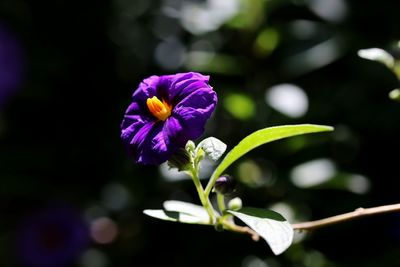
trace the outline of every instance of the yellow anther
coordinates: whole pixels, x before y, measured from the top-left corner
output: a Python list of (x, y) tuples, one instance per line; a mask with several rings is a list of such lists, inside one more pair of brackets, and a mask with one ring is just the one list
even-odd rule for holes
[(154, 116), (160, 120), (165, 121), (171, 114), (172, 106), (164, 100), (162, 102), (155, 96), (151, 97), (153, 98), (148, 98), (146, 102), (147, 106), (148, 106), (149, 110)]

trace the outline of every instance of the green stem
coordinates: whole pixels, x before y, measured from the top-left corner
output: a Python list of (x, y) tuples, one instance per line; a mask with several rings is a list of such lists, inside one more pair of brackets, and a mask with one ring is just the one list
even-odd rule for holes
[(220, 211), (222, 215), (225, 209), (226, 209), (224, 195), (222, 194), (217, 193), (217, 200), (219, 211), (220, 209)]
[(205, 196), (203, 188), (200, 182), (200, 180), (198, 174), (198, 168), (190, 168), (190, 176), (191, 176), (194, 183), (200, 199), (202, 206), (204, 207), (208, 214), (210, 218), (210, 223), (214, 223), (214, 219), (215, 215), (210, 200)]
[(218, 176), (212, 176), (209, 181), (205, 189), (204, 193), (207, 198), (208, 198), (216, 181), (218, 178)]

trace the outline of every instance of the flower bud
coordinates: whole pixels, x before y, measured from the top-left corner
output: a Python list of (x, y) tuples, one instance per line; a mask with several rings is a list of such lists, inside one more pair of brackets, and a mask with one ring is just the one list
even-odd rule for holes
[(190, 140), (186, 143), (185, 148), (188, 152), (194, 151), (196, 147), (193, 141), (191, 140)]
[(191, 160), (191, 158), (189, 154), (185, 149), (181, 148), (179, 150), (174, 153), (172, 157), (170, 157), (168, 161), (168, 165), (172, 168), (176, 168), (180, 171), (187, 170), (190, 164)]
[(231, 199), (228, 203), (228, 208), (231, 210), (238, 210), (242, 208), (242, 200), (238, 197)]
[(220, 194), (224, 194), (223, 195), (231, 193), (234, 191), (235, 187), (236, 184), (234, 179), (231, 176), (227, 175), (221, 175), (216, 181), (214, 187), (214, 191)]

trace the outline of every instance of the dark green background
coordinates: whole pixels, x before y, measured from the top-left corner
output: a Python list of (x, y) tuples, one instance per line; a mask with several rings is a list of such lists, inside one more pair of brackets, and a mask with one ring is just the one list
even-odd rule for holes
[[(165, 15), (165, 7), (173, 3), (179, 8), (181, 1), (112, 0), (106, 1), (50, 1), (0, 0), (0, 22), (14, 32), (19, 39), (25, 55), (25, 73), (21, 87), (0, 111), (0, 266), (18, 266), (18, 251), (15, 238), (25, 217), (55, 203), (72, 206), (83, 214), (91, 205), (103, 207), (107, 214), (118, 226), (119, 234), (112, 243), (102, 245), (92, 241), (89, 246), (101, 252), (111, 266), (248, 266), (249, 256), (259, 258), (269, 264), (259, 266), (400, 266), (400, 216), (395, 214), (363, 219), (317, 230), (281, 256), (275, 257), (264, 242), (253, 243), (249, 237), (227, 232), (219, 233), (208, 227), (176, 224), (154, 220), (143, 215), (143, 208), (160, 208), (163, 201), (171, 198), (197, 201), (194, 188), (190, 181), (169, 182), (162, 178), (157, 168), (137, 166), (128, 159), (119, 138), (119, 125), (134, 89), (142, 79), (151, 75), (190, 71), (187, 65), (164, 67), (157, 62), (155, 54), (159, 43), (177, 39), (188, 52), (199, 39), (213, 44), (215, 54), (229, 56), (230, 61), (204, 67), (203, 73), (211, 75), (210, 83), (219, 95), (219, 104), (204, 136), (217, 136), (231, 147), (254, 130), (274, 125), (304, 123), (332, 125), (347, 132), (345, 139), (336, 134), (320, 134), (297, 139), (305, 145), (295, 150), (295, 141), (281, 141), (258, 149), (245, 156), (244, 160), (254, 160), (262, 167), (273, 169), (274, 182), (258, 188), (252, 188), (239, 181), (237, 194), (248, 206), (266, 207), (282, 200), (307, 213), (311, 220), (366, 207), (400, 202), (398, 187), (399, 163), (400, 104), (388, 99), (388, 92), (398, 86), (397, 78), (381, 64), (359, 58), (356, 51), (363, 48), (380, 47), (398, 55), (394, 45), (400, 37), (398, 1), (346, 1), (347, 15), (339, 21), (330, 21), (313, 12), (308, 1), (243, 1), (256, 8), (225, 23), (213, 32), (197, 35), (184, 30), (178, 20)], [(289, 173), (293, 166), (320, 157), (334, 160), (341, 172), (362, 174), (370, 180), (371, 190), (361, 195), (335, 188), (299, 189), (290, 182)], [(304, 89), (309, 98), (310, 107), (306, 115), (295, 119), (284, 116), (267, 105), (264, 100), (265, 89), (280, 83), (293, 83)], [(289, 61), (291, 57), (333, 37), (339, 40), (337, 55), (331, 62), (308, 70), (302, 59)], [(246, 119), (238, 119), (225, 108), (224, 99), (232, 92), (244, 94), (254, 102), (255, 114)], [(102, 195), (108, 184), (120, 184), (130, 193), (130, 201), (119, 211), (106, 210)], [(253, 49), (256, 38), (264, 28), (273, 29), (279, 36), (279, 42), (271, 50), (259, 52)], [(319, 29), (303, 39), (299, 38), (291, 25), (298, 20), (312, 21)], [(228, 171), (236, 177), (237, 163)], [(71, 266), (83, 266), (79, 258)]]

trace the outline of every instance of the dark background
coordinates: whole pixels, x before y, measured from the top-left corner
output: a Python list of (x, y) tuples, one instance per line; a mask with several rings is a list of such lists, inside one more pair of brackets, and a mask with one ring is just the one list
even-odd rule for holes
[[(254, 150), (228, 170), (239, 180), (237, 194), (247, 206), (268, 207), (281, 202), (291, 209), (296, 220), (317, 219), (357, 209), (400, 202), (398, 189), (399, 163), (400, 104), (388, 99), (388, 93), (399, 85), (396, 76), (383, 65), (357, 57), (358, 49), (379, 47), (399, 55), (396, 43), (400, 38), (398, 1), (281, 0), (225, 1), (238, 4), (242, 7), (229, 15), (229, 7), (214, 9), (212, 4), (224, 1), (149, 1), (145, 0), (63, 1), (0, 0), (0, 80), (8, 81), (0, 85), (0, 266), (73, 266), (94, 267), (117, 266), (259, 266), (263, 267), (296, 266), (400, 266), (400, 216), (395, 214), (378, 216), (327, 227), (308, 234), (281, 256), (274, 256), (264, 241), (254, 243), (249, 237), (227, 232), (219, 233), (206, 226), (182, 225), (152, 219), (141, 214), (144, 208), (161, 208), (163, 200), (175, 199), (198, 202), (191, 180), (171, 181), (163, 177), (158, 167), (137, 166), (127, 157), (119, 137), (119, 126), (132, 93), (141, 80), (149, 76), (196, 70), (211, 76), (210, 83), (219, 95), (219, 104), (203, 136), (216, 136), (232, 147), (246, 135), (260, 128), (283, 124), (312, 123), (336, 126), (334, 133), (311, 135), (273, 143)], [(295, 117), (286, 116), (266, 103), (265, 94), (269, 87), (284, 83), (294, 84), (302, 88), (308, 97), (309, 105), (306, 114)], [(299, 188), (290, 179), (292, 167), (322, 157), (336, 165), (335, 175), (328, 183), (310, 188)], [(357, 174), (370, 188), (353, 193), (346, 182)], [(189, 10), (190, 4), (207, 10), (209, 17), (196, 18)], [(203, 62), (196, 55), (210, 56)], [(243, 171), (253, 178), (243, 177)]]

